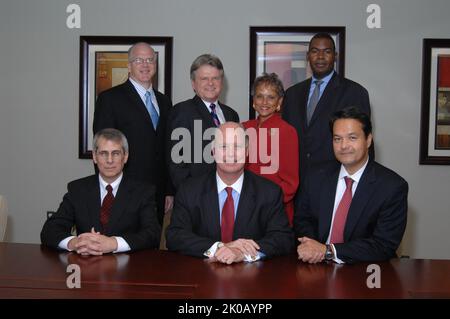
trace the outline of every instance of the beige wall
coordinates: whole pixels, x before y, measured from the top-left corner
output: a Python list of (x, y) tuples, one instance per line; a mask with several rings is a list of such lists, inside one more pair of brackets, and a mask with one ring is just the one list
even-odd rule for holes
[[(40, 0), (34, 1), (15, 0), (0, 4), (0, 193), (8, 198), (10, 214), (9, 240), (15, 242), (39, 242), (39, 234), (47, 210), (56, 210), (70, 180), (90, 174), (93, 170), (90, 160), (78, 160), (78, 103), (79, 35), (121, 35), (174, 36), (173, 101), (177, 102), (192, 96), (188, 71), (190, 64), (195, 57), (204, 52), (211, 52), (221, 57), (224, 63), (228, 83), (225, 101), (237, 109), (242, 119), (248, 119), (249, 26), (280, 25), (305, 26), (320, 25), (347, 26), (346, 76), (364, 85), (369, 91), (372, 105), (378, 161), (403, 175), (410, 185), (408, 229), (402, 247), (402, 253), (419, 258), (450, 258), (448, 231), (450, 223), (450, 166), (418, 166), (421, 86), (421, 66), (422, 38), (427, 37), (450, 37), (449, 2), (445, 0), (431, 2), (399, 0), (395, 1), (327, 0), (318, 1), (258, 0), (235, 1), (201, 0), (178, 1), (170, 0), (154, 0), (114, 1), (108, 0), (74, 1)], [(378, 3), (382, 10), (382, 29), (370, 30), (365, 26), (367, 5), (373, 2)], [(81, 29), (70, 30), (66, 26), (66, 5), (71, 2), (81, 5)]]

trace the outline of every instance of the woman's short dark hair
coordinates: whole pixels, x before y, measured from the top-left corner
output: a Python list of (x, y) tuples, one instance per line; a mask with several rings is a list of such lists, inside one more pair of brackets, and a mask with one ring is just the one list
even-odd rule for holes
[(261, 85), (267, 85), (273, 87), (276, 91), (279, 97), (283, 97), (285, 92), (284, 89), (282, 81), (281, 81), (276, 73), (272, 73), (268, 74), (267, 73), (263, 73), (263, 74), (257, 77), (256, 78), (253, 84), (251, 91), (251, 95), (254, 96), (257, 87)]

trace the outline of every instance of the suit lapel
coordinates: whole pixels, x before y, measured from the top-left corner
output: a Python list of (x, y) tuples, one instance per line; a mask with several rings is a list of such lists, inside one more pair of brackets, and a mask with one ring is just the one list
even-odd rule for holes
[(219, 104), (225, 119), (225, 121), (235, 121), (233, 114), (229, 109), (224, 107), (222, 103), (219, 102)]
[[(311, 78), (309, 78), (306, 82), (302, 89), (301, 89), (299, 93), (300, 113), (301, 125), (305, 131), (306, 128), (307, 130), (307, 113), (308, 101), (309, 91), (311, 83)], [(300, 106), (304, 105), (304, 107)]]
[(124, 174), (121, 183), (120, 181), (119, 187), (117, 192), (111, 209), (111, 213), (107, 227), (107, 233), (112, 233), (115, 228), (115, 226), (125, 212), (127, 204), (131, 197), (132, 188), (129, 181)]
[(90, 222), (93, 228), (94, 226), (95, 231), (101, 231), (100, 216), (100, 209), (101, 205), (100, 194), (100, 186), (99, 182), (98, 175), (94, 175), (92, 179), (89, 180), (89, 184), (86, 190), (87, 194), (87, 206)]
[(204, 196), (205, 200), (201, 202), (205, 205), (201, 208), (202, 217), (206, 222), (208, 232), (212, 238), (220, 240), (221, 236), (221, 230), (219, 217), (220, 215), (218, 196), (217, 189), (217, 184), (214, 170), (214, 173), (209, 174), (209, 178), (205, 184), (205, 190)]
[(147, 121), (151, 128), (153, 128), (153, 127), (150, 115), (144, 103), (133, 85), (130, 81), (131, 80), (127, 80), (124, 84), (126, 90), (129, 97), (132, 101), (131, 106), (137, 108), (143, 117), (147, 119)]
[(245, 233), (245, 229), (248, 224), (253, 212), (256, 201), (255, 189), (253, 183), (254, 182), (248, 172), (244, 172), (244, 179), (242, 188), (237, 209), (234, 227), (233, 239), (243, 237), (240, 235)]
[(329, 175), (327, 171), (327, 176), (324, 183), (324, 187), (321, 189), (319, 209), (319, 226), (318, 224), (319, 232), (319, 238), (323, 243), (327, 240), (329, 233), (331, 225), (333, 211), (336, 193), (336, 191), (339, 173), (339, 165), (338, 169), (333, 171)]
[(338, 76), (336, 72), (335, 71), (326, 87), (317, 105), (310, 122), (310, 126), (312, 126), (318, 117), (319, 119), (320, 117), (320, 113), (324, 110), (325, 110), (329, 109), (331, 105), (334, 105), (333, 99), (337, 98), (338, 94), (336, 94), (336, 90), (338, 89), (340, 85), (340, 81)]
[(344, 231), (344, 240), (347, 241), (351, 238), (352, 233), (356, 226), (358, 221), (361, 216), (368, 201), (371, 197), (375, 189), (371, 184), (375, 183), (376, 179), (375, 169), (373, 164), (370, 160), (364, 172), (361, 177), (360, 181), (352, 200), (347, 217), (346, 223)]
[(161, 95), (162, 94), (156, 91), (155, 92), (156, 99), (159, 107), (159, 120), (157, 128), (157, 133), (160, 137), (160, 134), (163, 138), (165, 137), (161, 135), (165, 129), (165, 122), (167, 117), (167, 113), (168, 111), (162, 100)]
[(194, 104), (197, 106), (197, 110), (200, 116), (202, 117), (204, 123), (207, 126), (202, 128), (205, 129), (211, 127), (215, 127), (212, 116), (208, 111), (205, 104), (201, 99), (201, 98), (196, 95), (193, 99)]

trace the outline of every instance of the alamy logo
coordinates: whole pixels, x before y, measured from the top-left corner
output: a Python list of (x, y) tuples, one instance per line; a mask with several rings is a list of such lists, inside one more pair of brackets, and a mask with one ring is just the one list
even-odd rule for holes
[(67, 28), (72, 29), (77, 28), (77, 29), (81, 28), (81, 9), (79, 5), (77, 4), (69, 4), (66, 9), (66, 13), (70, 13), (69, 14), (66, 20), (66, 24)]
[[(273, 174), (278, 172), (279, 167), (280, 149), (279, 145), (280, 141), (279, 128), (261, 128), (257, 130), (254, 128), (249, 128), (244, 131), (242, 128), (226, 128), (225, 135), (228, 140), (224, 141), (224, 137), (221, 131), (215, 128), (208, 128), (202, 133), (202, 120), (194, 120), (194, 125), (193, 134), (186, 128), (177, 128), (172, 131), (171, 136), (171, 141), (179, 141), (173, 145), (171, 152), (171, 159), (174, 164), (193, 163), (233, 162), (244, 162), (246, 158), (234, 158), (226, 156), (222, 158), (214, 158), (213, 153), (213, 147), (218, 148), (223, 148), (226, 154), (230, 152), (235, 154), (236, 150), (231, 148), (245, 147), (245, 145), (240, 145), (238, 136), (244, 136), (247, 141), (248, 149), (247, 163), (258, 163), (262, 164), (260, 174)], [(206, 141), (207, 143), (203, 148)]]
[(66, 282), (66, 286), (70, 289), (77, 288), (81, 288), (81, 270), (79, 265), (75, 264), (69, 264), (66, 269), (66, 273), (72, 273), (67, 277)]

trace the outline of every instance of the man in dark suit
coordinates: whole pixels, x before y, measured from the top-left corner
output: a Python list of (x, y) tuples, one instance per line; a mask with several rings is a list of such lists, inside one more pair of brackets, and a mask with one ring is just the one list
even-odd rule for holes
[(369, 148), (372, 142), (371, 123), (368, 115), (355, 108), (348, 108), (336, 112), (330, 123), (332, 134), (334, 153), (341, 165), (330, 164), (312, 169), (307, 174), (304, 188), (299, 197), (294, 217), (294, 229), (300, 243), (297, 250), (299, 258), (305, 262), (314, 263), (324, 260), (332, 260), (346, 263), (383, 261), (396, 256), (396, 251), (402, 239), (405, 230), (407, 218), (407, 202), (408, 184), (404, 179), (391, 170), (369, 159)]
[[(222, 91), (224, 78), (224, 71), (222, 63), (218, 57), (210, 54), (203, 54), (195, 59), (191, 66), (190, 73), (192, 87), (196, 95), (191, 99), (176, 104), (170, 114), (168, 122), (169, 158), (169, 170), (174, 185), (177, 190), (183, 182), (191, 177), (214, 171), (215, 165), (212, 159), (206, 160), (203, 155), (204, 149), (208, 154), (210, 139), (212, 134), (208, 135), (207, 131), (212, 132), (215, 127), (227, 121), (239, 122), (239, 116), (232, 108), (218, 101), (220, 95)], [(180, 150), (180, 145), (184, 146)]]
[(212, 260), (228, 264), (244, 261), (254, 261), (264, 257), (269, 258), (278, 255), (286, 254), (294, 250), (294, 238), (283, 207), (283, 195), (280, 187), (266, 179), (244, 170), (246, 156), (248, 152), (248, 144), (243, 127), (239, 123), (227, 122), (216, 129), (213, 147), (214, 158), (217, 164), (216, 171), (192, 178), (182, 185), (175, 198), (175, 203), (171, 223), (167, 231), (167, 248), (171, 250), (198, 257), (206, 256)]
[(129, 79), (124, 83), (101, 93), (97, 99), (94, 117), (93, 128), (94, 134), (104, 128), (115, 128), (123, 132), (128, 140), (130, 148), (130, 158), (125, 168), (127, 175), (135, 179), (151, 183), (156, 186), (156, 199), (158, 218), (161, 225), (165, 214), (173, 205), (173, 190), (168, 176), (165, 144), (166, 140), (166, 125), (168, 113), (172, 105), (170, 99), (152, 87), (152, 81), (156, 71), (157, 60), (154, 50), (146, 43), (137, 43), (131, 47), (128, 53), (129, 64), (128, 62)]
[[(122, 173), (123, 168), (128, 159), (128, 144), (124, 135), (116, 129), (104, 129), (95, 134), (93, 144), (93, 161), (98, 166), (99, 174), (86, 177), (72, 182), (68, 184), (68, 190), (57, 212), (46, 221), (41, 232), (41, 241), (44, 245), (76, 252), (83, 255), (101, 255), (105, 253), (125, 251), (159, 247), (161, 229), (156, 216), (154, 197), (154, 186), (143, 182), (139, 182)], [(74, 225), (78, 236), (74, 236), (70, 233)]]
[[(282, 110), (283, 119), (296, 128), (299, 139), (299, 161), (300, 181), (302, 185), (303, 178), (310, 167), (319, 164), (324, 164), (328, 162), (335, 162), (330, 133), (328, 129), (328, 122), (332, 114), (337, 111), (349, 106), (355, 106), (370, 116), (370, 106), (368, 93), (366, 89), (357, 83), (338, 75), (334, 70), (334, 66), (337, 54), (334, 41), (328, 33), (318, 33), (311, 39), (307, 56), (308, 61), (313, 73), (312, 77), (289, 88), (286, 92), (283, 103)], [(373, 157), (373, 147), (370, 155)], [(302, 192), (302, 186), (298, 190)]]

